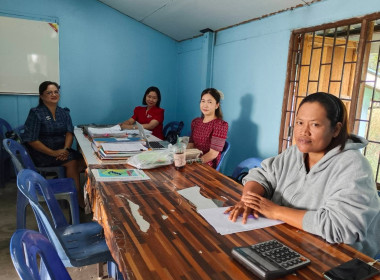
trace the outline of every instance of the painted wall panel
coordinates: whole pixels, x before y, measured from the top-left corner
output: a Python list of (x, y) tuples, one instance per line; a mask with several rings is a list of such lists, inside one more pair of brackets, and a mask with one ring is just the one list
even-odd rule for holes
[[(34, 18), (41, 16), (49, 16), (58, 18), (59, 22), (60, 50), (61, 106), (70, 108), (73, 124), (90, 123), (116, 123), (131, 117), (134, 107), (140, 105), (146, 88), (152, 85), (158, 86), (162, 94), (161, 106), (165, 109), (165, 122), (176, 118), (177, 56), (177, 43), (168, 37), (122, 14), (95, 0), (76, 1), (72, 0), (64, 1), (55, 0), (49, 1), (42, 0), (30, 1), (21, 0), (9, 1), (0, 0), (0, 13), (16, 14)], [(0, 96), (0, 116), (17, 125), (21, 124), (26, 120), (24, 114), (18, 115), (14, 112), (30, 111), (30, 104), (19, 97)], [(15, 103), (16, 110), (8, 110), (9, 103)]]
[[(226, 96), (222, 103), (224, 118), (230, 125), (228, 140), (231, 144), (231, 148), (221, 169), (223, 173), (230, 175), (237, 164), (248, 157), (259, 157), (266, 158), (277, 154), (283, 94), (285, 84), (288, 48), (291, 30), (313, 26), (372, 13), (380, 11), (380, 2), (376, 0), (357, 1), (353, 0), (325, 0), (316, 3), (245, 24), (217, 32), (214, 53), (212, 80), (212, 86), (223, 91)], [(200, 79), (199, 73), (192, 71), (198, 61), (182, 59), (179, 53), (180, 58), (181, 76), (195, 80)], [(190, 114), (194, 112), (187, 108), (186, 110), (179, 111), (179, 118), (191, 119)], [(194, 93), (186, 87), (182, 87), (181, 95), (188, 96)], [(180, 42), (179, 49), (182, 45), (191, 46), (192, 42), (200, 38)], [(200, 55), (202, 50), (194, 50), (193, 56)]]

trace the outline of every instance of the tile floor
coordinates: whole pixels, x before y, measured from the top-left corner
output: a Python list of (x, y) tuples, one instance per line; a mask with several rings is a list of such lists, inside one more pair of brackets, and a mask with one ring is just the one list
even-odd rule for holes
[[(19, 278), (14, 268), (10, 257), (9, 248), (9, 241), (16, 227), (16, 197), (17, 193), (16, 180), (14, 179), (10, 179), (4, 188), (0, 188), (0, 218), (1, 216), (0, 225), (0, 270), (1, 272), (0, 279), (13, 280), (17, 280)], [(97, 276), (97, 265), (92, 265), (79, 268), (68, 268), (69, 273), (73, 280), (80, 280), (99, 279)], [(27, 216), (27, 228), (39, 231), (38, 230), (34, 215), (29, 205)], [(91, 220), (91, 217), (87, 216), (81, 216), (81, 220)], [(67, 209), (64, 209), (65, 213), (69, 213)]]

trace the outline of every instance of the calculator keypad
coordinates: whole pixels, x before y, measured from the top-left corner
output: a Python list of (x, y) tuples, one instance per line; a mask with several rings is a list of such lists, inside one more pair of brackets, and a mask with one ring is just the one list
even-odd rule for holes
[(310, 261), (293, 250), (276, 240), (272, 240), (256, 244), (251, 246), (252, 250), (263, 257), (268, 258), (285, 269), (288, 270), (298, 267), (303, 264), (310, 262)]

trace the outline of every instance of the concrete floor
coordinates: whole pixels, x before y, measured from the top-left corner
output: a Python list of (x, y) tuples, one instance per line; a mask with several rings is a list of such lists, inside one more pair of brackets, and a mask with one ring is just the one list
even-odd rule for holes
[[(13, 280), (21, 279), (17, 275), (10, 257), (9, 246), (10, 239), (16, 228), (16, 204), (17, 188), (15, 179), (11, 179), (4, 188), (0, 188), (0, 215), (1, 219), (0, 224), (0, 270), (1, 272), (0, 279)], [(80, 280), (99, 279), (97, 276), (97, 264), (92, 265), (79, 268), (67, 268), (73, 280)], [(33, 212), (32, 211), (29, 206), (27, 217), (27, 228), (38, 231), (38, 229)], [(81, 222), (83, 222), (91, 220), (91, 215), (80, 215)], [(68, 213), (68, 209), (64, 209), (65, 214)], [(106, 268), (104, 268), (105, 272), (106, 274)]]

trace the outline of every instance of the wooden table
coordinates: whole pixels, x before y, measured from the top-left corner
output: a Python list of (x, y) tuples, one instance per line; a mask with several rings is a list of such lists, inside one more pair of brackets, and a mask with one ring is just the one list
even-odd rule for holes
[[(243, 187), (222, 174), (207, 166), (199, 164), (192, 164), (179, 171), (172, 166), (163, 167), (145, 171), (152, 180), (136, 182), (95, 182), (92, 177), (92, 182), (87, 188), (91, 199), (95, 217), (104, 228), (107, 244), (125, 279), (258, 279), (250, 272), (231, 258), (231, 249), (236, 246), (244, 246), (272, 239), (277, 239), (310, 259), (312, 264), (283, 279), (323, 279), (322, 272), (351, 259), (357, 257), (365, 261), (373, 260), (348, 245), (330, 244), (318, 237), (285, 224), (251, 231), (227, 235), (219, 235), (197, 212), (193, 205), (176, 192), (187, 187), (200, 186), (202, 196), (222, 201), (226, 207), (232, 205), (240, 198)], [(139, 205), (138, 211), (149, 224), (149, 228), (145, 233), (134, 218), (133, 205)], [(128, 166), (115, 165), (106, 167), (119, 168), (131, 168)]]

